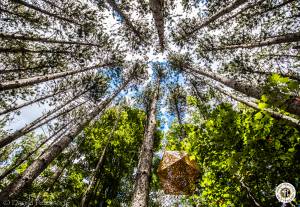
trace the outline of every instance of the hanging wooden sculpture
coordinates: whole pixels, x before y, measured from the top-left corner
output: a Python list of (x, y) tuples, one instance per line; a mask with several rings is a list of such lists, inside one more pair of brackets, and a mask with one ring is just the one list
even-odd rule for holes
[(187, 153), (183, 152), (175, 151), (165, 151), (162, 159), (158, 168), (158, 173), (160, 180), (161, 185), (164, 190), (165, 194), (180, 195), (187, 195), (192, 194), (195, 188), (195, 182), (200, 173), (196, 162), (190, 159)]

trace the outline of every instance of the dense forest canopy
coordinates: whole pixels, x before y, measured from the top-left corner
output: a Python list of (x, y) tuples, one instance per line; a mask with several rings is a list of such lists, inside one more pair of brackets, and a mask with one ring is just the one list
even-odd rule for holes
[[(300, 206), (300, 1), (294, 0), (86, 0), (0, 0), (0, 198), (0, 206), (127, 206), (140, 207), (153, 206), (196, 206), (223, 207), (282, 206), (275, 196), (275, 187), (284, 182), (291, 183), (297, 191), (295, 199), (285, 206)], [(188, 159), (199, 167), (199, 174), (193, 184), (193, 193), (175, 195), (165, 194), (158, 171), (159, 165), (165, 151), (175, 151), (188, 153)]]

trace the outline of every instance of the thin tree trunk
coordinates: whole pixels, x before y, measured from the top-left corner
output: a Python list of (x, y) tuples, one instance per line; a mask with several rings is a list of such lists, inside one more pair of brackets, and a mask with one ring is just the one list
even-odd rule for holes
[(24, 72), (34, 70), (46, 68), (52, 68), (57, 66), (58, 64), (53, 65), (41, 64), (43, 65), (33, 67), (25, 68), (18, 69), (14, 69), (0, 70), (0, 74), (15, 73)]
[(14, 40), (30, 41), (35, 42), (47, 43), (60, 44), (80, 45), (88, 46), (103, 47), (103, 45), (91, 43), (84, 42), (70, 41), (58, 40), (46, 38), (36, 37), (32, 37), (20, 35), (16, 35), (6, 34), (0, 33), (0, 37), (1, 39)]
[(120, 15), (125, 22), (126, 24), (140, 40), (143, 41), (143, 39), (141, 34), (138, 30), (133, 24), (128, 16), (120, 9), (115, 1), (116, 0), (106, 0), (107, 2), (113, 9), (114, 10)]
[(149, 185), (149, 181), (151, 173), (152, 160), (153, 154), (154, 139), (154, 135), (156, 124), (156, 108), (159, 97), (160, 85), (160, 78), (158, 78), (156, 87), (153, 96), (151, 103), (147, 128), (144, 136), (144, 140), (140, 152), (138, 166), (135, 183), (134, 188), (134, 193), (132, 199), (132, 207), (148, 207)]
[(94, 110), (85, 117), (82, 118), (71, 130), (52, 146), (45, 150), (42, 156), (38, 158), (29, 166), (27, 168), (23, 173), (8, 186), (1, 191), (0, 195), (0, 201), (5, 201), (12, 198), (16, 196), (26, 188), (26, 186), (31, 185), (32, 183), (47, 167), (74, 139), (95, 117), (104, 110), (121, 91), (128, 85), (131, 80), (127, 79), (111, 96), (104, 101), (99, 104)]
[(81, 203), (81, 207), (87, 207), (89, 204), (88, 200), (89, 201), (88, 197), (90, 197), (90, 195), (92, 188), (95, 184), (96, 180), (96, 176), (97, 172), (99, 172), (100, 169), (103, 165), (104, 158), (106, 154), (107, 149), (110, 143), (110, 139), (112, 138), (113, 134), (115, 131), (119, 120), (121, 115), (121, 111), (120, 111), (117, 119), (116, 120), (112, 129), (107, 140), (107, 143), (103, 150), (101, 155), (98, 161), (95, 169), (92, 173), (91, 175), (90, 182), (82, 198)]
[(223, 16), (229, 13), (240, 6), (247, 2), (249, 0), (235, 0), (235, 1), (231, 3), (231, 4), (224, 8), (220, 10), (215, 14), (210, 17), (202, 22), (200, 25), (194, 27), (190, 32), (186, 33), (186, 37), (187, 37), (195, 33), (204, 27), (208, 26), (211, 23)]
[(10, 0), (13, 1), (15, 3), (17, 3), (29, 8), (46, 15), (52, 17), (53, 17), (60, 20), (65, 21), (79, 26), (83, 26), (81, 24), (75, 21), (65, 17), (60, 16), (57, 14), (52, 13), (45, 10), (34, 5), (28, 3), (22, 0)]
[[(58, 111), (63, 108), (67, 105), (75, 100), (82, 95), (88, 91), (86, 90), (83, 92), (81, 92), (75, 96), (71, 99), (67, 101), (58, 107), (54, 108), (56, 109), (51, 110), (45, 114), (39, 117), (27, 125), (11, 134), (8, 135), (0, 140), (0, 148), (2, 148), (11, 143), (17, 139), (32, 131), (37, 128), (43, 125), (57, 117), (63, 114), (67, 113), (68, 110), (64, 111), (61, 113), (47, 120), (47, 118)], [(72, 110), (75, 108), (73, 107), (70, 109)]]
[(280, 57), (287, 58), (300, 58), (300, 55), (295, 55), (281, 54), (266, 54), (264, 55), (262, 54), (257, 55), (260, 57), (277, 57), (282, 58)]
[(265, 1), (267, 0), (260, 0), (258, 1), (253, 3), (249, 3), (248, 1), (247, 5), (238, 12), (221, 21), (214, 27), (218, 27), (222, 25), (232, 19), (240, 15), (244, 12), (254, 7), (259, 4), (260, 4)]
[(152, 11), (153, 17), (155, 21), (155, 25), (158, 33), (159, 41), (161, 49), (161, 51), (164, 51), (164, 0), (150, 0), (150, 7)]
[[(51, 184), (47, 187), (46, 192), (51, 192), (51, 191), (54, 187), (56, 183), (59, 179), (65, 170), (72, 162), (76, 157), (78, 155), (79, 151), (77, 150), (79, 147), (83, 142), (84, 139), (82, 139), (79, 144), (78, 147), (72, 150), (71, 155), (61, 169), (57, 170), (57, 171), (51, 180), (52, 180)], [(38, 195), (36, 197), (35, 202), (33, 206), (34, 207), (39, 206), (39, 205), (43, 200), (40, 193), (38, 193)], [(45, 183), (48, 182), (49, 178), (48, 179)]]
[[(248, 96), (258, 99), (260, 99), (264, 92), (260, 89), (251, 85), (235, 81), (236, 80), (230, 79), (229, 79), (218, 74), (202, 70), (196, 70), (191, 68), (187, 68), (185, 71), (195, 76), (193, 73), (194, 73), (207, 77), (224, 84), (225, 85)], [(287, 111), (293, 114), (300, 116), (300, 102), (298, 97), (290, 98), (287, 102), (286, 112)]]
[(24, 48), (8, 48), (0, 47), (0, 53), (44, 53), (61, 54), (68, 54), (72, 53), (70, 51), (56, 50), (32, 50)]
[[(38, 145), (35, 149), (30, 152), (24, 157), (20, 159), (9, 168), (0, 175), (0, 181), (5, 178), (5, 177), (11, 173), (19, 166), (24, 162), (27, 160), (35, 153), (45, 144), (50, 140), (53, 138), (62, 131), (64, 130), (67, 125), (65, 125), (60, 128), (60, 129), (55, 132), (50, 136)], [(66, 128), (62, 134), (64, 134), (67, 130)]]
[[(270, 114), (273, 118), (281, 120), (283, 120), (289, 125), (296, 128), (300, 129), (300, 121), (292, 117), (276, 112), (269, 108), (261, 109), (259, 108), (257, 104), (251, 101), (246, 100), (245, 98), (241, 98), (237, 96), (236, 96), (229, 92), (225, 90), (221, 87), (217, 85), (207, 84), (209, 85), (213, 88), (217, 89), (217, 90), (226, 95), (237, 101), (242, 103), (250, 107), (259, 111), (261, 110), (265, 111)], [(257, 101), (258, 103), (258, 100)]]
[(223, 46), (215, 48), (204, 49), (204, 51), (215, 51), (231, 49), (246, 48), (253, 48), (258, 47), (269, 46), (279, 44), (296, 42), (300, 41), (300, 32), (296, 32), (298, 33), (290, 33), (283, 35), (274, 37), (270, 37), (263, 41), (236, 45), (231, 45)]
[(93, 66), (85, 68), (74, 70), (72, 72), (72, 70), (64, 72), (60, 72), (46, 75), (42, 76), (38, 76), (30, 78), (24, 79), (15, 80), (6, 82), (0, 83), (0, 91), (14, 89), (22, 87), (29, 86), (55, 79), (61, 78), (79, 73), (80, 73), (91, 70), (98, 69), (102, 67), (109, 66), (110, 64), (108, 63), (104, 63), (106, 64), (100, 64)]
[(0, 112), (0, 116), (17, 110), (22, 108), (33, 104), (44, 100), (59, 94), (68, 90), (70, 89), (64, 89), (66, 90), (61, 90), (48, 95), (43, 96), (39, 98), (35, 99), (31, 101), (26, 102), (22, 104), (12, 107), (9, 108)]
[(182, 141), (184, 139), (185, 135), (185, 133), (182, 121), (179, 110), (178, 106), (178, 102), (175, 100), (174, 99), (175, 103), (175, 108), (176, 114), (180, 128), (181, 135), (180, 136), (180, 141)]

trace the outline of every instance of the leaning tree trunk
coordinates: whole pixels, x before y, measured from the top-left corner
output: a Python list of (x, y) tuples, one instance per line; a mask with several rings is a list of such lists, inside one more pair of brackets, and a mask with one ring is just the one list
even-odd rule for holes
[[(58, 114), (53, 117), (48, 119), (51, 115), (56, 113), (58, 111), (63, 108), (67, 105), (75, 100), (82, 95), (88, 91), (86, 90), (76, 95), (69, 100), (52, 110), (51, 110), (45, 114), (39, 117), (27, 125), (11, 134), (8, 135), (0, 140), (0, 149), (4, 147), (12, 142), (26, 134), (43, 125), (54, 119), (59, 116), (65, 114), (74, 109), (74, 107), (72, 107)], [(74, 106), (77, 107), (78, 107), (78, 105)]]
[(271, 109), (268, 108), (262, 109), (259, 108), (258, 104), (255, 103), (251, 101), (249, 101), (244, 98), (243, 98), (236, 96), (229, 92), (225, 90), (221, 87), (216, 85), (209, 84), (211, 87), (216, 89), (220, 92), (230, 97), (235, 100), (248, 106), (254, 109), (259, 111), (261, 110), (265, 111), (271, 115), (271, 117), (275, 118), (276, 119), (285, 121), (287, 124), (293, 127), (300, 129), (300, 125), (299, 120), (296, 119), (292, 117), (276, 112)]
[(47, 167), (73, 140), (90, 122), (110, 104), (113, 100), (129, 83), (131, 79), (127, 79), (111, 96), (104, 101), (99, 104), (96, 108), (85, 117), (82, 117), (79, 123), (76, 124), (71, 130), (52, 146), (45, 150), (45, 152), (28, 166), (26, 170), (17, 178), (10, 184), (5, 188), (3, 190), (0, 194), (0, 201), (5, 201), (10, 199), (16, 196), (21, 192), (37, 178)]
[(259, 4), (260, 4), (265, 1), (267, 0), (260, 0), (258, 1), (253, 3), (249, 3), (248, 1), (247, 5), (238, 12), (230, 16), (218, 23), (215, 27), (218, 27), (222, 25), (232, 19), (240, 15), (244, 12), (254, 7)]
[(58, 50), (32, 50), (24, 48), (10, 48), (0, 47), (0, 53), (37, 53), (44, 54), (42, 53), (58, 54), (68, 54), (72, 53), (70, 51)]
[[(185, 135), (185, 133), (183, 125), (182, 120), (179, 109), (178, 105), (178, 101), (177, 100), (174, 100), (175, 106), (175, 110), (179, 125), (180, 129), (180, 133), (181, 133), (180, 137), (180, 141), (182, 141), (184, 139)], [(174, 98), (176, 99), (176, 97)]]
[(71, 19), (61, 16), (57, 14), (52, 13), (47, 11), (32, 4), (30, 4), (22, 0), (10, 0), (13, 1), (15, 3), (17, 3), (29, 8), (46, 15), (52, 17), (53, 17), (60, 20), (65, 21), (79, 26), (83, 26), (81, 24)]
[(249, 0), (236, 0), (230, 4), (226, 7), (220, 10), (215, 14), (214, 14), (210, 17), (202, 22), (201, 24), (196, 26), (190, 31), (186, 33), (186, 38), (191, 35), (195, 33), (204, 27), (208, 26), (211, 23), (225, 15), (229, 13), (240, 6), (248, 1)]
[(142, 42), (143, 40), (141, 33), (138, 30), (133, 24), (128, 16), (120, 9), (115, 1), (116, 0), (106, 0), (107, 2), (113, 9), (114, 10), (124, 19), (125, 23), (128, 27)]
[(95, 69), (98, 69), (102, 67), (108, 66), (111, 64), (107, 63), (104, 63), (106, 64), (98, 64), (94, 66), (89, 67), (75, 70), (72, 71), (72, 70), (64, 72), (55, 73), (47, 75), (41, 76), (31, 77), (33, 78), (22, 79), (4, 82), (2, 83), (0, 83), (0, 91), (8, 90), (10, 89), (14, 89), (27, 86), (34, 85), (43, 82), (56, 79), (61, 78), (79, 73)]
[(33, 104), (44, 100), (59, 94), (68, 90), (70, 89), (63, 89), (65, 90), (61, 90), (48, 95), (43, 96), (39, 98), (37, 98), (31, 101), (29, 101), (19, 105), (11, 107), (2, 111), (0, 111), (0, 116), (17, 110), (22, 108)]
[[(238, 82), (232, 79), (229, 79), (220, 75), (216, 73), (206, 71), (202, 70), (198, 70), (191, 68), (187, 68), (185, 71), (195, 76), (193, 73), (195, 73), (209, 78), (219, 82), (248, 96), (258, 99), (260, 99), (263, 94), (262, 90), (251, 85), (240, 82)], [(294, 114), (300, 116), (300, 102), (298, 97), (290, 98), (287, 102), (288, 105), (285, 110), (292, 114)]]
[[(19, 166), (24, 162), (27, 160), (35, 153), (40, 149), (41, 149), (44, 144), (45, 144), (53, 138), (62, 131), (63, 131), (62, 135), (63, 134), (69, 129), (65, 129), (65, 127), (68, 125), (65, 125), (60, 128), (60, 129), (55, 132), (50, 136), (40, 143), (35, 149), (31, 151), (24, 157), (16, 161), (13, 165), (3, 172), (0, 176), (0, 181), (5, 178), (5, 177), (11, 173)], [(66, 130), (63, 130), (64, 129)]]
[(94, 186), (96, 182), (96, 175), (99, 171), (100, 169), (103, 165), (104, 158), (106, 154), (107, 149), (114, 132), (115, 132), (117, 126), (121, 115), (121, 111), (120, 111), (117, 119), (116, 120), (112, 129), (107, 140), (107, 143), (102, 152), (100, 157), (98, 161), (95, 169), (92, 173), (90, 180), (90, 182), (82, 198), (81, 203), (81, 207), (87, 207), (89, 204), (89, 199), (93, 185)]
[(247, 69), (243, 69), (242, 72), (244, 72), (252, 74), (257, 74), (265, 76), (270, 76), (274, 74), (278, 74), (283, 77), (286, 77), (292, 80), (299, 81), (300, 81), (300, 76), (296, 76), (298, 75), (295, 73), (290, 72), (286, 73), (279, 72), (281, 73), (266, 71), (252, 70)]
[(156, 28), (158, 33), (159, 41), (160, 46), (162, 51), (164, 50), (164, 0), (150, 0), (150, 7), (152, 11), (153, 16), (155, 23)]
[(204, 51), (216, 51), (229, 49), (248, 48), (253, 48), (258, 47), (269, 46), (279, 44), (296, 42), (300, 41), (300, 32), (295, 32), (297, 33), (290, 33), (283, 35), (274, 37), (270, 37), (263, 41), (236, 45), (231, 45), (223, 46), (215, 48), (204, 49)]
[(152, 161), (153, 153), (154, 139), (154, 135), (156, 124), (156, 106), (159, 98), (160, 84), (160, 78), (158, 78), (157, 85), (153, 95), (153, 97), (150, 108), (148, 122), (146, 131), (144, 136), (144, 140), (141, 149), (139, 157), (138, 167), (136, 177), (134, 188), (134, 192), (132, 202), (132, 207), (147, 207), (148, 202), (149, 190), (149, 181), (151, 173)]
[(18, 35), (6, 34), (0, 33), (0, 37), (1, 39), (14, 40), (30, 41), (35, 42), (47, 43), (60, 44), (80, 45), (88, 46), (103, 47), (103, 45), (99, 44), (83, 42), (71, 41), (58, 40), (46, 38), (38, 37), (33, 37)]

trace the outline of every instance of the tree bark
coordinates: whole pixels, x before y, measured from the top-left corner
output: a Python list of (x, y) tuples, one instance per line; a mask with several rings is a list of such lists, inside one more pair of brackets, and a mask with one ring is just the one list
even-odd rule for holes
[[(258, 99), (260, 99), (264, 92), (260, 89), (251, 85), (235, 81), (235, 80), (227, 78), (215, 73), (202, 70), (196, 70), (192, 68), (186, 68), (186, 70), (185, 71), (195, 76), (193, 73), (195, 73), (209, 78), (219, 82), (248, 96)], [(300, 102), (298, 97), (290, 98), (290, 100), (288, 100), (288, 105), (285, 110), (292, 114), (294, 114), (300, 116)]]
[[(241, 71), (244, 72), (252, 74), (258, 74), (266, 76), (270, 76), (274, 74), (275, 74), (275, 72), (265, 71), (254, 70), (250, 70), (244, 69), (246, 70)], [(279, 75), (283, 77), (287, 77), (292, 80), (299, 81), (300, 81), (300, 75), (299, 77), (292, 73), (278, 73)]]
[(72, 72), (72, 70), (64, 72), (60, 72), (42, 76), (38, 76), (30, 78), (24, 79), (15, 80), (6, 82), (0, 83), (0, 91), (8, 90), (13, 89), (19, 88), (27, 86), (33, 85), (55, 79), (61, 78), (83, 72), (95, 69), (99, 69), (99, 68), (111, 65), (112, 64), (106, 63), (104, 64), (100, 64), (93, 66), (85, 68), (74, 70)]
[(60, 50), (32, 50), (24, 48), (8, 48), (0, 47), (0, 53), (44, 53), (61, 54), (69, 54), (72, 52)]
[[(271, 117), (272, 117), (279, 120), (283, 120), (289, 125), (296, 128), (300, 129), (300, 121), (292, 117), (276, 112), (269, 108), (261, 109), (259, 108), (257, 104), (251, 101), (249, 101), (243, 98), (236, 96), (229, 92), (225, 90), (221, 87), (217, 85), (207, 84), (209, 85), (213, 88), (217, 89), (220, 92), (230, 97), (235, 100), (248, 106), (259, 111), (261, 110), (265, 111), (271, 115)], [(258, 103), (258, 100), (257, 101)]]
[(267, 0), (260, 0), (254, 3), (249, 3), (248, 1), (247, 5), (238, 12), (232, 15), (218, 23), (215, 27), (218, 27), (232, 19), (238, 16), (247, 10), (248, 10), (265, 1)]
[(9, 108), (0, 112), (0, 116), (17, 110), (22, 108), (33, 104), (44, 100), (59, 94), (68, 90), (70, 89), (65, 89), (67, 90), (61, 90), (48, 95), (43, 96), (39, 98), (35, 99), (31, 101), (26, 102), (22, 104), (12, 107)]
[(67, 101), (58, 107), (54, 108), (56, 109), (51, 110), (45, 114), (39, 117), (27, 125), (11, 134), (5, 137), (0, 140), (0, 148), (2, 148), (11, 143), (17, 139), (28, 133), (41, 126), (58, 117), (59, 116), (69, 112), (70, 111), (79, 106), (77, 105), (58, 114), (49, 119), (47, 118), (49, 117), (53, 114), (54, 114), (58, 111), (63, 108), (67, 105), (72, 102), (76, 99), (88, 91), (86, 89), (85, 91), (78, 94), (71, 99)]
[[(30, 152), (24, 157), (18, 160), (9, 168), (3, 172), (0, 176), (0, 181), (5, 178), (5, 177), (11, 173), (19, 166), (29, 158), (35, 153), (45, 144), (50, 140), (53, 138), (62, 131), (64, 130), (67, 125), (65, 125), (60, 128), (60, 129), (55, 132), (50, 136), (38, 145), (35, 149)], [(64, 134), (67, 130), (66, 128), (62, 134)]]
[(29, 8), (46, 15), (52, 17), (53, 17), (60, 20), (65, 21), (79, 26), (83, 26), (81, 24), (71, 19), (64, 17), (60, 16), (57, 14), (52, 13), (45, 10), (34, 5), (28, 3), (22, 0), (10, 0), (13, 1), (15, 3), (17, 3)]
[(16, 35), (6, 34), (0, 33), (0, 37), (1, 39), (16, 40), (28, 41), (37, 42), (45, 43), (62, 44), (79, 45), (89, 46), (102, 47), (103, 47), (103, 45), (92, 43), (83, 42), (71, 41), (58, 40), (46, 38), (38, 37), (32, 37), (20, 35)]
[(117, 119), (116, 120), (112, 129), (107, 140), (107, 143), (102, 152), (101, 156), (100, 156), (95, 169), (91, 174), (90, 182), (82, 198), (81, 203), (81, 207), (86, 207), (89, 205), (89, 201), (88, 197), (90, 197), (91, 191), (93, 186), (95, 185), (96, 181), (96, 173), (99, 172), (100, 169), (103, 165), (104, 158), (106, 154), (107, 149), (110, 143), (110, 139), (112, 138), (113, 134), (115, 131), (119, 120), (121, 115), (121, 111), (120, 111)]
[(66, 135), (62, 136), (60, 140), (50, 147), (44, 151), (43, 155), (38, 158), (29, 166), (27, 168), (23, 173), (23, 174), (16, 179), (9, 185), (5, 188), (4, 188), (0, 194), (0, 201), (5, 201), (10, 199), (16, 196), (26, 188), (26, 186), (31, 185), (32, 183), (47, 167), (74, 139), (93, 119), (107, 107), (112, 101), (129, 83), (131, 79), (127, 79), (111, 96), (104, 101), (99, 104), (94, 110), (85, 117), (82, 117), (79, 123), (76, 124)]
[(270, 37), (263, 41), (236, 45), (231, 45), (223, 46), (215, 48), (204, 49), (204, 51), (215, 51), (231, 49), (246, 48), (244, 49), (250, 48), (261, 47), (265, 46), (269, 46), (279, 44), (296, 42), (300, 41), (300, 32), (296, 32), (298, 33), (290, 33), (283, 35), (274, 37)]
[(113, 9), (114, 10), (123, 18), (126, 24), (140, 40), (140, 41), (144, 41), (141, 34), (138, 30), (133, 24), (128, 16), (120, 9), (115, 1), (116, 0), (106, 0), (107, 2)]
[(214, 14), (210, 17), (205, 20), (199, 25), (195, 26), (191, 31), (186, 33), (186, 37), (187, 37), (195, 33), (204, 27), (208, 26), (211, 23), (223, 16), (229, 13), (240, 6), (248, 1), (249, 0), (236, 0), (226, 7), (222, 9), (215, 14)]
[(153, 16), (155, 23), (156, 28), (158, 33), (160, 48), (161, 46), (161, 51), (164, 51), (164, 0), (150, 0), (150, 7), (152, 11)]
[(149, 181), (151, 173), (152, 161), (153, 153), (154, 139), (154, 135), (156, 124), (156, 108), (159, 97), (160, 85), (160, 78), (158, 78), (157, 83), (156, 89), (155, 89), (151, 103), (147, 128), (144, 136), (144, 140), (140, 152), (138, 166), (134, 188), (134, 193), (132, 199), (132, 207), (148, 207), (149, 185)]

